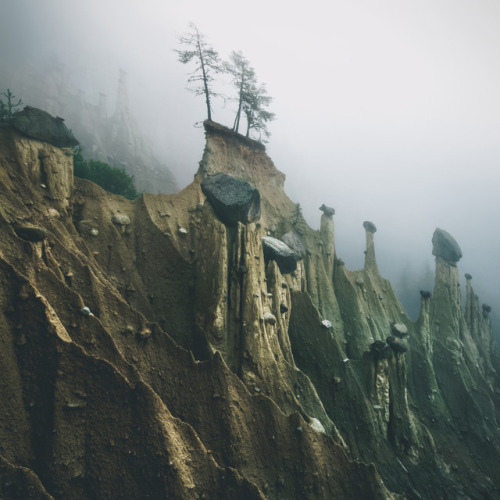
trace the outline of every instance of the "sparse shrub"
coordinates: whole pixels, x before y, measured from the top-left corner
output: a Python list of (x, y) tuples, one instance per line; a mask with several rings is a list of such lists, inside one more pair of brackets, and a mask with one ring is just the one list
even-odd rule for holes
[(89, 180), (97, 184), (109, 192), (123, 196), (128, 199), (132, 200), (137, 198), (139, 194), (135, 188), (133, 176), (128, 175), (123, 169), (113, 167), (106, 163), (96, 160), (84, 160), (81, 148), (79, 147), (74, 149), (74, 175), (81, 178)]
[(5, 92), (0, 92), (0, 121), (5, 121), (12, 117), (12, 115), (24, 104), (20, 98), (15, 102), (17, 98), (8, 88)]

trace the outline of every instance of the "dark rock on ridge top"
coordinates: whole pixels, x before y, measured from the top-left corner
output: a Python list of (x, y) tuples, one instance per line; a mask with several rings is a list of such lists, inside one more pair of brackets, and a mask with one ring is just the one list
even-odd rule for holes
[(79, 143), (65, 124), (63, 119), (59, 117), (54, 117), (48, 113), (34, 107), (26, 106), (23, 110), (16, 113), (11, 118), (10, 123), (15, 129), (29, 137), (46, 142), (58, 147), (70, 147), (77, 146)]
[(297, 267), (297, 255), (283, 242), (275, 238), (264, 236), (262, 238), (264, 257), (266, 261), (271, 260), (275, 260), (282, 274), (288, 274), (294, 271)]
[(234, 226), (239, 222), (246, 223), (258, 221), (261, 215), (260, 204), (260, 193), (255, 187), (243, 179), (220, 173), (206, 177), (201, 184), (201, 188), (208, 200), (218, 218), (227, 225)]
[(437, 228), (434, 233), (432, 238), (433, 248), (432, 254), (437, 257), (440, 257), (451, 263), (456, 263), (462, 258), (462, 252), (457, 242), (449, 233), (439, 228)]

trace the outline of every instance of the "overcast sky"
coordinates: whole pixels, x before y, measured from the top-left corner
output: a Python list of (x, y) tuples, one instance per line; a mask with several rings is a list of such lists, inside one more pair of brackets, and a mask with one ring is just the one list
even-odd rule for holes
[[(266, 83), (277, 119), (269, 127), (272, 134), (267, 150), (277, 167), (287, 175), (286, 191), (293, 200), (300, 203), (311, 226), (318, 227), (322, 202), (335, 208), (336, 241), (339, 254), (351, 269), (362, 266), (364, 245), (363, 220), (371, 220), (377, 225), (376, 246), (381, 273), (395, 281), (405, 266), (417, 271), (432, 264), (431, 237), (436, 226), (451, 232), (462, 248), (461, 275), (469, 271), (481, 300), (499, 310), (500, 253), (498, 192), (500, 184), (500, 3), (496, 0), (339, 0), (298, 2), (259, 0), (246, 3), (226, 0), (88, 0), (82, 3), (65, 0), (4, 0), (0, 22), (1, 62), (20, 65), (31, 58), (42, 60), (54, 52), (76, 76), (74, 84), (85, 89), (88, 95), (114, 91), (119, 67), (127, 71), (132, 111), (176, 175), (181, 187), (192, 181), (205, 144), (202, 129), (192, 126), (205, 118), (204, 101), (185, 90), (188, 68), (175, 60), (179, 36), (186, 32), (192, 20), (224, 59), (233, 50), (241, 50), (254, 66), (259, 80)], [(233, 106), (214, 101), (214, 119), (231, 126), (233, 118)]]

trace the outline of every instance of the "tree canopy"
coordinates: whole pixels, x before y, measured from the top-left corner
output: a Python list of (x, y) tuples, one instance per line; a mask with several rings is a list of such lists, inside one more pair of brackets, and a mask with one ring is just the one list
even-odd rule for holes
[[(267, 93), (266, 85), (258, 83), (255, 71), (241, 51), (232, 51), (228, 61), (221, 62), (218, 54), (206, 41), (195, 25), (190, 23), (191, 31), (186, 35), (179, 38), (180, 44), (189, 47), (185, 50), (175, 50), (179, 55), (178, 60), (184, 64), (194, 61), (196, 66), (188, 81), (188, 89), (198, 95), (205, 95), (208, 119), (212, 121), (212, 97), (224, 97), (213, 90), (216, 73), (226, 73), (232, 77), (232, 84), (236, 92), (236, 96), (229, 99), (237, 103), (236, 113), (233, 125), (233, 131), (239, 133), (242, 115), (246, 118), (246, 136), (265, 142), (270, 135), (267, 127), (269, 122), (275, 119), (275, 114), (267, 110), (273, 99)], [(189, 88), (192, 83), (195, 87)]]
[(0, 121), (6, 120), (12, 117), (12, 116), (23, 104), (22, 100), (17, 98), (8, 88), (5, 92), (0, 92)]
[(81, 178), (89, 180), (99, 185), (106, 190), (112, 193), (120, 195), (128, 199), (132, 200), (136, 199), (139, 195), (135, 188), (133, 176), (128, 175), (123, 169), (111, 166), (107, 163), (95, 160), (84, 160), (81, 148), (78, 147), (73, 150), (74, 175)]
[(179, 38), (180, 44), (189, 47), (185, 50), (175, 50), (178, 54), (178, 59), (181, 63), (186, 64), (192, 61), (195, 61), (195, 68), (188, 80), (188, 85), (194, 85), (189, 90), (198, 96), (204, 94), (207, 108), (207, 119), (212, 120), (211, 98), (220, 95), (212, 90), (212, 83), (214, 80), (213, 74), (221, 71), (222, 67), (218, 53), (206, 42), (204, 35), (200, 33), (196, 26), (192, 23), (190, 23), (191, 32)]

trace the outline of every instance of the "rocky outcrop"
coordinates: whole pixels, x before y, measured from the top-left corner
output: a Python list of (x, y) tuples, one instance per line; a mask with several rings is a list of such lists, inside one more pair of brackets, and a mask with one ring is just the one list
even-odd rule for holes
[(59, 117), (52, 117), (49, 113), (33, 107), (27, 106), (21, 111), (15, 113), (9, 121), (14, 128), (28, 137), (48, 143), (58, 147), (70, 147), (77, 146), (79, 143), (73, 135), (73, 134), (66, 126), (63, 119)]
[(230, 226), (235, 226), (240, 222), (245, 223), (258, 221), (260, 217), (260, 195), (257, 189), (244, 180), (223, 173), (219, 173), (206, 177), (201, 184), (201, 189), (207, 198), (218, 218)]
[(450, 263), (456, 263), (462, 258), (462, 252), (456, 240), (447, 232), (439, 228), (437, 228), (434, 233), (432, 239), (433, 249), (432, 254), (445, 260)]
[[(421, 315), (415, 324), (408, 318), (389, 284), (377, 271), (372, 227), (367, 227), (367, 256), (363, 270), (349, 271), (336, 253), (332, 213), (323, 212), (319, 231), (301, 226), (299, 236), (290, 216), (295, 207), (283, 191), (284, 176), (277, 171), (262, 147), (210, 122), (206, 124), (207, 146), (195, 181), (178, 195), (145, 195), (133, 202), (107, 193), (88, 181), (76, 180), (73, 189), (69, 155), (51, 145), (26, 139), (7, 127), (0, 128), (0, 225), (4, 237), (0, 242), (0, 334), (3, 375), (0, 385), (0, 488), (6, 498), (18, 491), (27, 498), (225, 498), (397, 498), (474, 498), (499, 496), (500, 486), (494, 470), (499, 458), (498, 414), (498, 360), (492, 340), (489, 311), (481, 308), (468, 279), (466, 310), (461, 310), (458, 269), (450, 256), (437, 255), (435, 291), (421, 293)], [(217, 172), (242, 177), (261, 194), (261, 219), (243, 218), (230, 225), (221, 221), (200, 185)], [(265, 241), (274, 238), (283, 245), (289, 234), (299, 237), (304, 250), (293, 270), (281, 269), (278, 260), (265, 255)], [(56, 178), (72, 181), (52, 183), (49, 191), (41, 187), (39, 151), (49, 151)], [(46, 230), (46, 237), (35, 241), (19, 237), (17, 225)]]
[(297, 266), (297, 255), (283, 241), (267, 236), (262, 236), (262, 242), (264, 257), (267, 262), (271, 260), (276, 262), (282, 274), (289, 274), (296, 270)]

